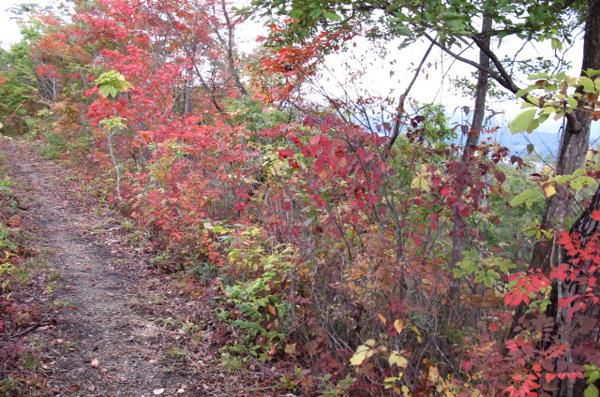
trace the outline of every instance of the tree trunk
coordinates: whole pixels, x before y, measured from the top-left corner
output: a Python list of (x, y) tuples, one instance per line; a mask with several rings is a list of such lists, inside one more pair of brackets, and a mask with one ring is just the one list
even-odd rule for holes
[(193, 72), (191, 68), (187, 71), (186, 81), (185, 79), (185, 81), (183, 102), (183, 114), (186, 115), (191, 113), (191, 102), (192, 86)]
[[(567, 314), (572, 305), (560, 309), (559, 302), (560, 298), (565, 299), (579, 295), (584, 294), (588, 286), (586, 282), (583, 286), (577, 279), (573, 281), (555, 282), (552, 287), (551, 298), (551, 303), (546, 314), (550, 318), (555, 319), (554, 333), (557, 340), (565, 342), (569, 347), (566, 354), (576, 364), (582, 365), (586, 363), (573, 356), (573, 350), (583, 343), (591, 341), (597, 333), (598, 319), (598, 308), (593, 306), (584, 313), (580, 314), (595, 322), (591, 332), (587, 334), (575, 336), (568, 327), (576, 321), (569, 318)], [(573, 224), (569, 234), (578, 236), (582, 247), (586, 245), (590, 238), (599, 231), (600, 221), (593, 219), (593, 212), (600, 210), (600, 185), (599, 185), (589, 205)], [(557, 397), (571, 397), (583, 395), (583, 391), (586, 386), (586, 381), (582, 379), (572, 380), (566, 379), (559, 381)], [(570, 263), (574, 259), (569, 257), (565, 250), (561, 250), (563, 261)], [(586, 266), (580, 262), (570, 265), (577, 267)]]
[(227, 31), (227, 42), (225, 43), (227, 56), (227, 61), (230, 72), (234, 80), (234, 82), (239, 91), (241, 95), (247, 95), (247, 91), (241, 81), (239, 72), (237, 68), (233, 53), (235, 44), (234, 34), (235, 30), (235, 27), (231, 20), (227, 9), (227, 5), (225, 0), (221, 0), (222, 11), (225, 19)]
[[(478, 78), (475, 93), (475, 104), (473, 113), (473, 117), (469, 132), (463, 153), (463, 158), (470, 156), (472, 149), (478, 145), (483, 124), (485, 113), (487, 92), (489, 85), (489, 74), (487, 71), (490, 67), (490, 57), (482, 50), (480, 50), (479, 57), (479, 66), (482, 68), (478, 70)], [(490, 48), (490, 35), (487, 34), (492, 28), (492, 18), (488, 15), (484, 15), (483, 19), (481, 32), (483, 37), (482, 43), (486, 48)]]
[[(568, 118), (566, 127), (562, 137), (556, 167), (556, 175), (568, 175), (583, 166), (589, 143), (591, 121), (591, 115), (589, 111), (578, 109)], [(588, 0), (588, 14), (586, 19), (582, 67), (581, 75), (586, 69), (600, 69), (600, 0)], [(570, 215), (570, 198), (566, 189), (559, 187), (558, 193), (547, 200), (545, 209), (540, 226), (543, 229), (561, 229), (566, 217)], [(553, 240), (543, 240), (536, 243), (533, 254), (531, 266), (545, 272), (549, 271), (555, 259), (551, 257), (553, 250)]]
[[(470, 169), (469, 164), (472, 155), (479, 142), (485, 114), (486, 100), (489, 83), (489, 77), (490, 57), (482, 50), (480, 50), (479, 57), (479, 63), (478, 78), (475, 93), (475, 103), (473, 113), (473, 117), (462, 156), (462, 160), (465, 164), (466, 170)], [(463, 254), (465, 247), (465, 233), (466, 225), (465, 220), (458, 209), (454, 209), (453, 212), (452, 249), (451, 254), (450, 267), (453, 268), (463, 259)], [(484, 38), (482, 43), (488, 49), (490, 45), (490, 35), (486, 34), (492, 29), (492, 18), (488, 15), (483, 16), (481, 33)], [(459, 287), (457, 283), (452, 283), (449, 293), (450, 299), (453, 300), (457, 297)], [(466, 190), (467, 186), (461, 184), (458, 189), (461, 195)]]
[[(566, 128), (561, 139), (555, 174), (560, 175), (570, 174), (579, 168), (583, 166), (589, 143), (590, 130), (592, 118), (589, 111), (578, 109), (568, 118)], [(582, 73), (588, 69), (600, 69), (600, 23), (600, 0), (588, 0), (588, 10), (585, 28), (582, 68)], [(564, 187), (559, 186), (556, 194), (547, 200), (541, 223), (541, 229), (553, 229), (557, 231), (562, 228), (566, 217), (570, 214), (570, 196)], [(557, 263), (559, 253), (554, 240), (540, 240), (535, 244), (530, 269), (538, 269), (547, 274), (551, 269), (553, 264)], [(525, 312), (525, 305), (520, 305), (515, 312), (512, 324), (507, 334), (508, 339), (515, 337), (517, 327)]]

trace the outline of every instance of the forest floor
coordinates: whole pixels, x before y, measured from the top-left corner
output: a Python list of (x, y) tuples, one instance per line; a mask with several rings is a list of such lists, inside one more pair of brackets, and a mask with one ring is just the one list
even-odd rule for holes
[(215, 362), (211, 314), (206, 299), (190, 299), (181, 281), (154, 269), (148, 263), (148, 254), (131, 240), (126, 220), (98, 203), (86, 190), (80, 179), (59, 164), (43, 159), (32, 143), (0, 138), (0, 153), (7, 161), (28, 232), (28, 244), (35, 252), (34, 261), (46, 263), (45, 271), (55, 273), (55, 285), (48, 297), (44, 319), (23, 332), (26, 344), (35, 348), (38, 368), (47, 380), (48, 394), (58, 396), (243, 396), (235, 377), (221, 372)]

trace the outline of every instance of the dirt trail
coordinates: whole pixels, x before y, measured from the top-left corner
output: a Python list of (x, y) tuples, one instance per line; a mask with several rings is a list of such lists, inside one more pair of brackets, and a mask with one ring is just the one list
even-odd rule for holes
[[(168, 308), (170, 297), (147, 291), (154, 286), (160, 289), (161, 280), (149, 280), (145, 278), (143, 259), (117, 237), (119, 224), (109, 217), (96, 215), (97, 207), (82, 203), (82, 190), (68, 184), (69, 174), (59, 165), (41, 159), (29, 145), (13, 141), (0, 142), (0, 148), (11, 164), (15, 183), (29, 185), (30, 195), (27, 212), (34, 226), (32, 246), (44, 253), (44, 259), (61, 274), (63, 287), (54, 296), (54, 306), (58, 308), (51, 326), (40, 327), (29, 336), (39, 345), (44, 355), (43, 366), (48, 374), (50, 391), (56, 396), (205, 396), (232, 395), (207, 384), (201, 379), (209, 375), (208, 366), (178, 345), (185, 336), (172, 317), (176, 309)], [(172, 323), (170, 328), (159, 321), (166, 318)], [(156, 305), (148, 299), (153, 296), (156, 301)]]

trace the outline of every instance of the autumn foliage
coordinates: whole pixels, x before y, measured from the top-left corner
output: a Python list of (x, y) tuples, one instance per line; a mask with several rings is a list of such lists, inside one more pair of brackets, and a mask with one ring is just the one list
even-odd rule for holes
[[(277, 41), (278, 25), (272, 25), (271, 49), (256, 59), (243, 60), (232, 37), (241, 20), (223, 0), (101, 0), (77, 2), (70, 22), (43, 17), (40, 37), (30, 45), (37, 78), (54, 84), (56, 97), (47, 99), (47, 112), (37, 116), (49, 145), (60, 142), (59, 158), (69, 159), (95, 187), (150, 235), (159, 268), (196, 275), (197, 288), (215, 299), (215, 314), (226, 330), (218, 353), (228, 359), (269, 363), (262, 382), (282, 394), (285, 390), (303, 395), (524, 396), (551, 395), (566, 380), (582, 380), (589, 389), (600, 376), (600, 354), (597, 337), (600, 292), (597, 281), (600, 236), (560, 231), (557, 242), (561, 260), (549, 273), (527, 267), (536, 231), (526, 223), (541, 207), (533, 198), (526, 207), (508, 205), (521, 178), (544, 199), (544, 183), (560, 183), (542, 178), (527, 181), (528, 164), (498, 144), (483, 142), (466, 162), (453, 138), (456, 131), (431, 108), (423, 108), (403, 119), (404, 133), (389, 150), (389, 122), (377, 135), (327, 109), (317, 109), (304, 102), (299, 88), (317, 69), (322, 56), (351, 40), (355, 33), (342, 30), (289, 46)], [(599, 166), (593, 155), (580, 175), (590, 179), (577, 190), (567, 184), (564, 190), (588, 203)], [(463, 260), (450, 267), (451, 243), (456, 235), (467, 242)], [(459, 231), (453, 226), (458, 213), (464, 224)], [(520, 306), (523, 314), (513, 321), (513, 315)], [(590, 216), (598, 223), (598, 210)]]

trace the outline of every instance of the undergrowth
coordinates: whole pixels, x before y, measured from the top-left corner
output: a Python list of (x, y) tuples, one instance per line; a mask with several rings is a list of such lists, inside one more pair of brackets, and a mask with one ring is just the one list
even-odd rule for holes
[(40, 321), (44, 309), (35, 298), (33, 302), (26, 294), (33, 292), (41, 295), (40, 286), (36, 284), (38, 272), (48, 272), (45, 268), (38, 266), (27, 245), (20, 212), (14, 190), (14, 182), (8, 177), (9, 165), (6, 158), (0, 154), (0, 175), (5, 175), (0, 181), (0, 397), (41, 396), (46, 395), (46, 379), (35, 349), (26, 339), (27, 333)]

